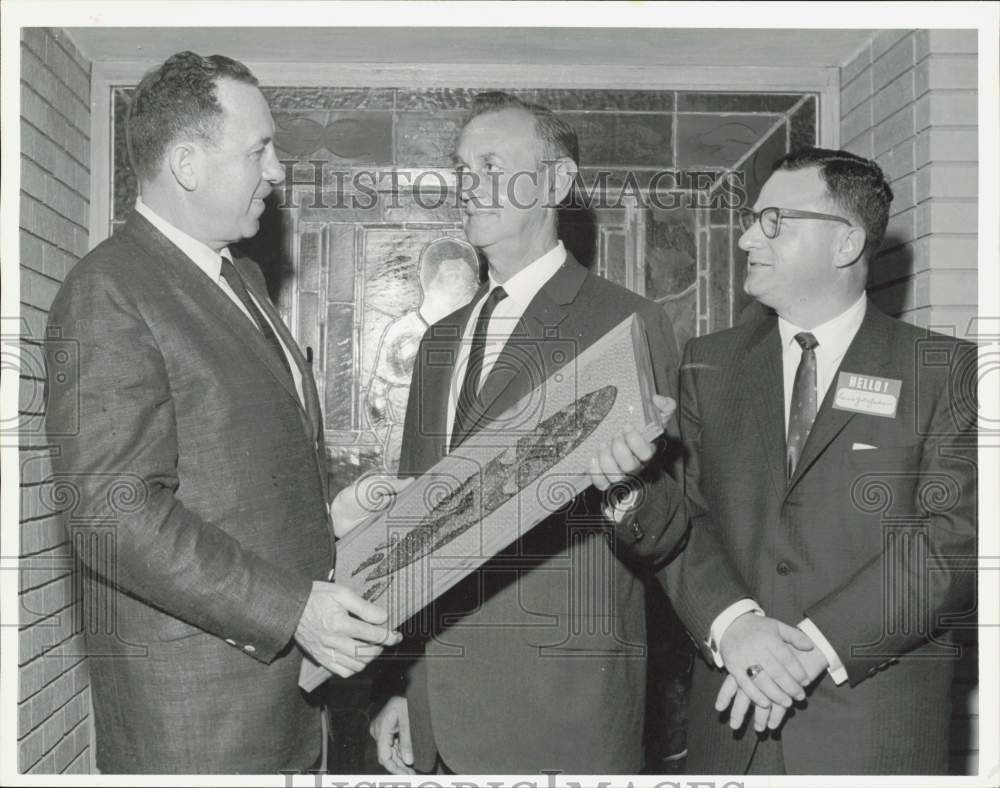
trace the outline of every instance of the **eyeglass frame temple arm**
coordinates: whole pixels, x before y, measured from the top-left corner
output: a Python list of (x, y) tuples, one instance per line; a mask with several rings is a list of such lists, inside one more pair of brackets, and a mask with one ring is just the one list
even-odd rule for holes
[(796, 209), (786, 209), (769, 206), (756, 213), (750, 209), (743, 209), (737, 214), (749, 214), (753, 216), (753, 221), (759, 223), (762, 215), (766, 212), (772, 210), (776, 211), (778, 215), (777, 224), (775, 230), (775, 237), (780, 233), (781, 223), (784, 218), (806, 218), (823, 219), (841, 222), (853, 227), (853, 223), (846, 218), (829, 214), (798, 210)]

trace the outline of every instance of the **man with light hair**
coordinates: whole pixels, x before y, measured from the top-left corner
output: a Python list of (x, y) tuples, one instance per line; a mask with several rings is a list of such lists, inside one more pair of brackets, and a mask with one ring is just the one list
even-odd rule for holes
[[(407, 644), (418, 657), (389, 690), (395, 692), (370, 726), (381, 764), (391, 772), (532, 773), (553, 770), (571, 773), (637, 773), (642, 766), (646, 632), (642, 562), (668, 556), (683, 534), (682, 496), (646, 495), (664, 483), (664, 459), (632, 429), (599, 451), (588, 468), (596, 485), (550, 516), (439, 599), (418, 622), (424, 625)], [(659, 306), (584, 269), (558, 240), (557, 208), (570, 192), (577, 172), (578, 146), (574, 130), (553, 112), (502, 93), (478, 95), (462, 130), (455, 153), (466, 237), (487, 259), (489, 279), (468, 303), (430, 328), (419, 347), (409, 396), (400, 465), (401, 473), (422, 473), (630, 315), (640, 314), (646, 326), (657, 391), (668, 395), (678, 362), (671, 322)], [(636, 492), (639, 508), (609, 507), (600, 492), (649, 461)], [(666, 424), (674, 405), (661, 397), (657, 400)]]

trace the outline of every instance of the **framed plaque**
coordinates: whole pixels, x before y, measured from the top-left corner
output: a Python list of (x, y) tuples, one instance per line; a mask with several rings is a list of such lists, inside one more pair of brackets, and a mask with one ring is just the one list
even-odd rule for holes
[[(663, 431), (652, 397), (656, 388), (642, 319), (634, 314), (567, 363), (514, 407), (476, 433), (400, 493), (391, 508), (359, 526), (337, 543), (335, 581), (388, 610), (388, 625), (394, 629), (558, 509), (565, 507), (590, 485), (588, 460), (629, 425), (643, 425), (642, 436), (651, 441)], [(299, 685), (309, 692), (332, 675), (307, 657), (304, 661)]]

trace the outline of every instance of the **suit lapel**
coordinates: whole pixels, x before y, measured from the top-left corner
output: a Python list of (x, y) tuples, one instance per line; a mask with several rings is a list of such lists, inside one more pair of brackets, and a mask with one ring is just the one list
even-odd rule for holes
[[(288, 349), (301, 375), (304, 404), (309, 421), (312, 435), (318, 436), (322, 420), (318, 397), (312, 372), (290, 331), (273, 305), (267, 293), (260, 290), (255, 282), (255, 277), (245, 275), (241, 269), (240, 274), (247, 288), (252, 294), (258, 305), (274, 327), (282, 342)], [(255, 334), (261, 341), (260, 345), (255, 344), (255, 349), (278, 380), (289, 390), (289, 380), (283, 366), (261, 333), (256, 330)], [(234, 258), (238, 270), (249, 264), (241, 258)], [(292, 380), (290, 392), (299, 399)]]
[[(263, 365), (290, 395), (301, 405), (293, 380), (261, 331), (256, 328), (247, 317), (220, 288), (206, 288), (213, 296), (218, 295), (227, 305), (224, 316), (234, 330), (240, 333), (241, 338), (258, 357)], [(270, 320), (285, 344), (291, 349), (295, 344), (266, 294), (260, 293), (252, 283), (253, 278), (239, 272), (244, 284), (253, 295), (259, 306)], [(303, 366), (296, 357), (300, 372)], [(241, 265), (237, 266), (238, 271), (246, 264), (241, 261)], [(293, 352), (293, 356), (297, 354), (297, 348)]]
[[(163, 273), (172, 280), (176, 288), (192, 299), (203, 311), (225, 327), (239, 343), (250, 348), (259, 358), (262, 364), (301, 408), (302, 406), (292, 380), (260, 331), (256, 329), (240, 308), (216, 285), (206, 286), (209, 282), (203, 271), (176, 246), (139, 214), (132, 213), (123, 231), (145, 248), (160, 262)], [(253, 289), (258, 302), (264, 306), (271, 320), (285, 331), (281, 335), (295, 354), (298, 350), (280, 319), (267, 298)], [(243, 277), (250, 289), (249, 277)]]
[(784, 402), (781, 341), (776, 317), (769, 317), (761, 322), (750, 338), (743, 359), (743, 374), (737, 377), (749, 380), (752, 392), (751, 401), (754, 414), (762, 440), (762, 448), (774, 495), (780, 498), (785, 491), (786, 481), (785, 453)]
[(794, 473), (788, 484), (786, 495), (791, 491), (820, 455), (856, 415), (852, 412), (833, 408), (839, 370), (847, 370), (870, 374), (880, 371), (891, 363), (891, 343), (892, 321), (886, 316), (869, 300), (867, 304), (865, 317), (830, 383)]
[[(463, 334), (474, 306), (485, 295), (487, 286), (485, 285), (478, 290), (468, 304), (429, 328), (424, 343), (424, 357), (420, 366), (421, 370), (419, 413), (415, 414), (419, 420), (419, 430), (424, 457), (423, 470), (447, 454), (448, 437), (452, 425), (448, 424), (448, 409), (452, 380)], [(455, 381), (456, 387), (461, 385), (461, 381)]]
[(572, 320), (572, 312), (569, 307), (575, 299), (587, 276), (587, 272), (568, 251), (566, 261), (532, 299), (507, 343), (498, 357), (481, 389), (480, 400), (486, 420), (496, 418), (544, 382), (558, 368), (579, 354), (581, 348), (577, 347), (568, 356), (560, 351), (565, 342), (555, 340), (570, 340), (578, 338), (568, 325)]

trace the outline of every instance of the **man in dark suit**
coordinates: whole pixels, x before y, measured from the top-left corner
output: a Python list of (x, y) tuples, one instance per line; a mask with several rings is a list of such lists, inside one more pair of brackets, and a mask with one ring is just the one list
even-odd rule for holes
[[(965, 564), (976, 555), (976, 362), (974, 346), (888, 318), (865, 295), (868, 266), (884, 235), (892, 193), (877, 164), (845, 152), (809, 148), (783, 157), (743, 220), (740, 247), (749, 254), (745, 290), (768, 309), (741, 326), (690, 341), (682, 363), (679, 408), (689, 497), (703, 512), (693, 517), (689, 541), (680, 558), (662, 574), (676, 610), (702, 648), (708, 664), (697, 663), (691, 697), (688, 770), (717, 773), (941, 773), (947, 766), (949, 690), (957, 654), (945, 629), (973, 606), (973, 575)], [(752, 705), (756, 735), (740, 727)], [(729, 726), (718, 717), (731, 704)], [(729, 672), (724, 682), (712, 664)]]
[[(74, 266), (49, 312), (49, 370), (55, 370), (68, 342), (79, 350), (79, 377), (66, 383), (55, 374), (49, 379), (47, 425), (58, 451), (53, 461), (56, 489), (72, 490), (67, 525), (79, 558), (86, 567), (84, 598), (99, 770), (110, 772), (271, 772), (309, 769), (321, 751), (320, 713), (297, 689), (302, 648), (338, 676), (359, 671), (379, 649), (361, 644), (392, 642), (383, 611), (326, 579), (334, 558), (320, 409), (311, 370), (267, 296), (261, 272), (252, 261), (232, 256), (227, 245), (256, 234), (266, 195), (283, 179), (274, 153), (272, 116), (252, 74), (236, 60), (184, 52), (147, 74), (134, 92), (128, 116), (128, 142), (142, 197), (124, 227)], [(333, 515), (345, 529), (362, 514), (352, 493), (335, 500)]]
[[(440, 599), (423, 619), (418, 659), (404, 679), (403, 695), (391, 698), (371, 726), (382, 765), (392, 772), (525, 773), (551, 769), (577, 773), (638, 772), (641, 762), (645, 680), (644, 590), (635, 565), (641, 553), (667, 554), (683, 534), (662, 527), (673, 518), (665, 496), (652, 497), (656, 504), (636, 512), (606, 511), (597, 489), (590, 488)], [(432, 326), (424, 336), (416, 360), (406, 415), (400, 472), (423, 473), (481, 425), (505, 411), (629, 315), (638, 312), (646, 324), (658, 391), (665, 394), (678, 359), (671, 325), (660, 307), (585, 270), (557, 239), (556, 205), (567, 195), (576, 173), (577, 143), (573, 129), (549, 111), (500, 93), (480, 95), (460, 135), (457, 153), (466, 235), (489, 262), (489, 280), (466, 306)], [(653, 454), (634, 431), (618, 437), (592, 461), (589, 473), (602, 490)], [(605, 513), (617, 519), (615, 540), (605, 533)], [(655, 463), (647, 468), (648, 479), (658, 478)], [(487, 344), (475, 350), (480, 328)]]

